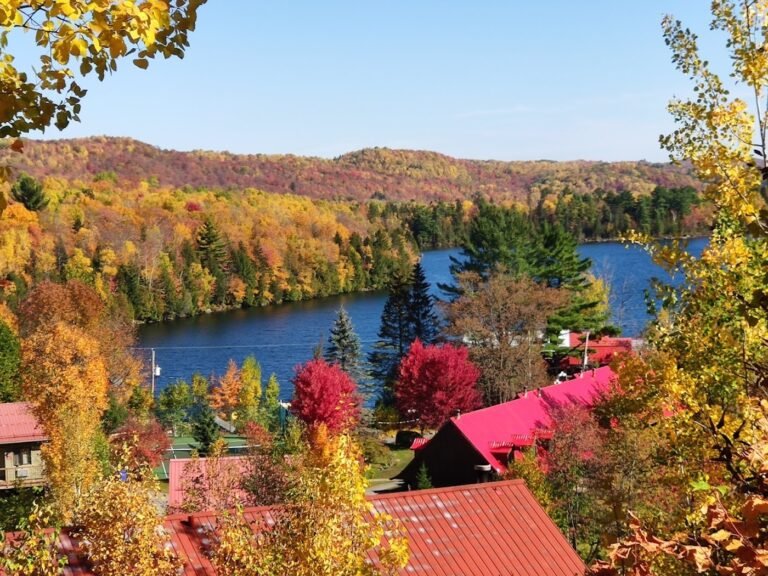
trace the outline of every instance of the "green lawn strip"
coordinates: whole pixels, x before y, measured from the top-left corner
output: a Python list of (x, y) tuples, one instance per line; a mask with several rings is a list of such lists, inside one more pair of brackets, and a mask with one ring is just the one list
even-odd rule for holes
[[(180, 436), (172, 438), (172, 446), (175, 451), (175, 458), (187, 458), (191, 456), (192, 448), (197, 448), (198, 444), (191, 436)], [(221, 437), (226, 441), (230, 448), (239, 448), (247, 446), (247, 439), (242, 436), (231, 434), (225, 434)], [(155, 477), (161, 480), (168, 480), (161, 464), (153, 470)], [(170, 453), (166, 453), (163, 459), (167, 471), (168, 467), (168, 463), (171, 458)], [(236, 450), (232, 454), (242, 454), (243, 450)]]
[(393, 461), (391, 465), (385, 467), (375, 466), (369, 466), (367, 473), (368, 479), (372, 481), (381, 480), (387, 480), (394, 476), (404, 469), (407, 464), (413, 459), (414, 455), (413, 451), (407, 448), (398, 448), (391, 445), (387, 445), (393, 457)]

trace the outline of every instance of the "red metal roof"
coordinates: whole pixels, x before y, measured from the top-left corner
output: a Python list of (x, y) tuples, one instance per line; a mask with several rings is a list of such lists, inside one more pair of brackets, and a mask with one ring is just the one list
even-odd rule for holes
[[(520, 479), (507, 481), (380, 495), (369, 498), (376, 511), (389, 513), (403, 524), (410, 546), (409, 565), (399, 573), (403, 575), (446, 576), (573, 576), (585, 574), (584, 564)], [(177, 514), (166, 518), (165, 527), (170, 533), (174, 550), (185, 562), (184, 575), (189, 576), (216, 576), (203, 550), (209, 545), (207, 530), (214, 528), (216, 516), (211, 513), (190, 515)], [(62, 551), (68, 555), (70, 564), (63, 573), (68, 576), (88, 576), (92, 574), (78, 557), (76, 544), (64, 533), (60, 539)], [(262, 530), (273, 521), (269, 507), (245, 509), (246, 518)]]
[(498, 448), (504, 443), (517, 446), (529, 445), (531, 436), (551, 437), (552, 422), (550, 414), (553, 407), (577, 405), (590, 406), (599, 396), (601, 392), (606, 392), (615, 376), (610, 367), (606, 366), (585, 373), (566, 381), (529, 392), (512, 401), (467, 413), (450, 420), (481, 455), (500, 473), (506, 471), (506, 464), (497, 457), (502, 454)]
[(418, 437), (413, 440), (413, 441), (410, 447), (410, 450), (417, 450), (424, 446), (428, 441), (428, 439), (423, 437)]
[(31, 411), (29, 403), (23, 402), (16, 402), (14, 403), (0, 403), (0, 445), (30, 442), (39, 442), (46, 441), (47, 437), (43, 431), (39, 426), (37, 421)]
[[(632, 338), (618, 338), (605, 336), (595, 340), (589, 340), (587, 347), (587, 359), (590, 364), (607, 365), (617, 356), (632, 353)], [(579, 356), (569, 356), (563, 359), (563, 364), (570, 367), (580, 366), (583, 362), (584, 345), (586, 344), (586, 335), (578, 333), (570, 333), (568, 337), (568, 344), (572, 350), (581, 352)]]
[[(169, 478), (168, 507), (179, 510), (184, 501), (186, 487), (185, 482), (198, 475), (203, 482), (208, 475), (210, 467), (208, 463), (210, 459), (204, 457), (198, 458), (170, 459), (169, 464)], [(248, 462), (247, 456), (230, 456), (218, 459), (216, 463), (221, 470), (217, 471), (222, 474), (232, 474), (240, 476), (246, 473)], [(240, 493), (241, 501), (245, 501), (247, 497), (245, 493)]]

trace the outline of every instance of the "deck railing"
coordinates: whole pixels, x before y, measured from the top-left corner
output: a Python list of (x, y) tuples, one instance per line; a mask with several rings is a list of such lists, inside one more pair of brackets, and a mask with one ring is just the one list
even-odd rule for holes
[(26, 486), (43, 484), (44, 480), (43, 465), (21, 465), (23, 466), (0, 468), (0, 489), (11, 488), (18, 486)]

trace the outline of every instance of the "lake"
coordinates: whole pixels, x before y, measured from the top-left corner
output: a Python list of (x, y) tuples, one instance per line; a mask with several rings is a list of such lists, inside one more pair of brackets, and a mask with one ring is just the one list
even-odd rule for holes
[[(287, 400), (291, 395), (290, 381), (295, 366), (310, 359), (316, 346), (327, 339), (329, 330), (341, 305), (349, 312), (366, 354), (376, 341), (380, 317), (386, 298), (385, 291), (336, 296), (310, 301), (231, 311), (162, 323), (140, 326), (139, 333), (140, 352), (149, 361), (151, 348), (155, 350), (156, 362), (162, 369), (160, 377), (156, 379), (156, 390), (178, 379), (189, 379), (193, 373), (199, 372), (207, 376), (224, 374), (229, 358), (241, 363), (247, 355), (255, 355), (261, 364), (265, 380), (273, 371), (281, 383), (281, 396)], [(646, 252), (635, 246), (626, 247), (619, 242), (580, 244), (579, 253), (593, 260), (593, 273), (607, 281), (612, 288), (611, 301), (615, 322), (626, 336), (639, 336), (648, 320), (644, 296), (652, 277), (668, 279), (665, 273), (653, 263)], [(458, 255), (458, 249), (424, 252), (422, 263), (435, 295), (442, 296), (436, 285), (452, 281), (449, 271), (450, 257)], [(694, 239), (690, 245), (690, 251), (698, 255), (706, 244), (706, 239)]]

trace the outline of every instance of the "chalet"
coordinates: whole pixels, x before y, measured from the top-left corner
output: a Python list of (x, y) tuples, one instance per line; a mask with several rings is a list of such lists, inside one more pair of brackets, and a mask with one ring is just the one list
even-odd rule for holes
[(523, 451), (539, 443), (545, 443), (551, 438), (553, 425), (552, 412), (555, 408), (577, 405), (590, 406), (609, 388), (615, 377), (609, 366), (588, 371), (569, 380), (522, 394), (515, 400), (453, 417), (441, 427), (431, 440), (412, 446), (416, 456), (403, 471), (395, 477), (412, 487), (416, 486), (419, 469), (425, 465), (433, 486), (454, 486), (476, 482), (484, 476), (502, 475), (507, 469), (509, 462), (521, 456)]
[(29, 404), (24, 402), (0, 403), (0, 490), (18, 487), (36, 486), (44, 484), (44, 474), (41, 456), (41, 444), (48, 439), (39, 426), (37, 420), (31, 412)]
[[(399, 572), (402, 576), (413, 574), (428, 576), (579, 576), (585, 573), (585, 565), (521, 480), (499, 482), (371, 496), (370, 501), (377, 512), (387, 513), (401, 522), (409, 543), (410, 557), (408, 566)], [(206, 554), (216, 522), (215, 513), (170, 515), (165, 520), (164, 526), (170, 535), (173, 548), (184, 563), (184, 576), (217, 576)], [(78, 545), (64, 532), (60, 538), (60, 546), (69, 563), (64, 574), (93, 575), (78, 550)], [(244, 509), (245, 518), (257, 531), (270, 523), (273, 509), (261, 507)], [(376, 565), (378, 558), (373, 554), (369, 560)]]

